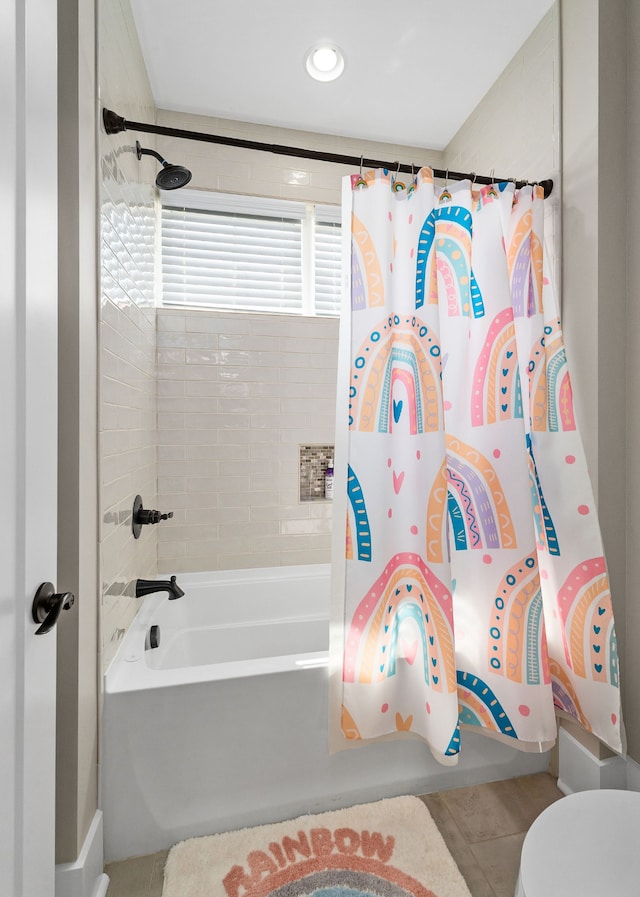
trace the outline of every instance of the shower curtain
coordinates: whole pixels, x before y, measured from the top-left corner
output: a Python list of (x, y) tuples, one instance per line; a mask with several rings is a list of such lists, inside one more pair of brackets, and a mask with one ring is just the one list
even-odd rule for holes
[(525, 750), (545, 750), (556, 740), (556, 710), (572, 717), (616, 751), (622, 751), (618, 662), (608, 578), (592, 491), (574, 415), (571, 385), (556, 302), (544, 253), (545, 205), (541, 188), (500, 183), (476, 190), (468, 180), (437, 189), (427, 168), (405, 183), (384, 169), (345, 179), (343, 228), (351, 257), (341, 324), (331, 651), (332, 749), (405, 732), (423, 738), (441, 763), (455, 763), (461, 746), (461, 726), (471, 726)]

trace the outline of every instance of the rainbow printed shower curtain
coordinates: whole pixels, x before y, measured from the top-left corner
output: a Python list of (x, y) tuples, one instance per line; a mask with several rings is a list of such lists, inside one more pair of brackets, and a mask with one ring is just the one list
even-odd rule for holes
[[(427, 168), (406, 185), (382, 169), (345, 180), (343, 195), (352, 262), (341, 328), (340, 402), (348, 423), (336, 438), (337, 529), (332, 628), (333, 748), (405, 732), (422, 737), (440, 762), (453, 763), (461, 747), (461, 726), (473, 726), (525, 750), (546, 750), (556, 738), (555, 710), (568, 714), (618, 752), (622, 750), (618, 662), (609, 584), (592, 490), (574, 414), (571, 385), (556, 302), (544, 261), (544, 201), (541, 188), (498, 184), (475, 190), (469, 181), (437, 189)], [(346, 511), (346, 557), (342, 525)]]

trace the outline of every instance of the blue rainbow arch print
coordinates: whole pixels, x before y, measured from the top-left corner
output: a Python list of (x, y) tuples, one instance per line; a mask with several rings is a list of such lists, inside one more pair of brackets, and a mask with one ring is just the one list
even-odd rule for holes
[(360, 483), (352, 467), (348, 464), (347, 483), (347, 489), (349, 502), (347, 516), (348, 540), (347, 557), (353, 557), (351, 533), (355, 532), (357, 553), (357, 559), (363, 561), (371, 561), (372, 557), (371, 530), (363, 491)]
[(471, 418), (472, 426), (481, 426), (485, 423), (489, 424), (511, 419), (523, 418), (523, 408), (513, 312), (510, 308), (502, 311), (495, 317), (490, 326), (482, 349), (475, 366), (471, 402)]
[(526, 433), (526, 440), (531, 498), (538, 543), (552, 555), (560, 556), (560, 548), (556, 530), (544, 496), (534, 456), (531, 435)]
[(456, 726), (447, 748), (445, 752), (445, 756), (453, 756), (457, 755), (460, 751), (461, 738), (460, 731), (459, 722)]
[(458, 550), (512, 548), (517, 548), (515, 530), (505, 495), (495, 470), (488, 460), (476, 449), (451, 436), (446, 436), (449, 520), (452, 532), (452, 547)]
[(573, 404), (573, 394), (559, 317), (544, 326), (544, 332), (533, 348), (528, 363), (529, 388), (532, 430), (556, 432), (576, 430), (576, 425)]
[(558, 608), (562, 624), (563, 643), (567, 665), (579, 677), (619, 687), (618, 654), (608, 577), (604, 556), (584, 560), (573, 569), (558, 592)]
[(537, 561), (535, 555), (528, 555), (512, 566), (505, 574), (496, 591), (490, 618), (488, 622), (488, 665), (491, 670), (511, 681), (530, 685), (549, 684), (550, 678), (543, 613), (542, 596)]
[(393, 557), (356, 608), (346, 635), (343, 671), (343, 682), (375, 683), (386, 680), (397, 673), (399, 657), (412, 666), (419, 656), (426, 684), (436, 692), (452, 693), (456, 687), (451, 594), (419, 556), (411, 553), (399, 553)]
[(484, 681), (474, 674), (458, 670), (457, 674), (459, 709), (459, 719), (461, 724), (478, 726), (501, 734), (505, 736), (517, 739), (517, 734), (513, 725), (500, 701), (492, 690)]
[(450, 204), (433, 209), (428, 215), (422, 227), (418, 242), (416, 269), (416, 310), (425, 305), (425, 296), (429, 304), (438, 304), (438, 276), (446, 293), (449, 316), (483, 317), (485, 313), (483, 299), (471, 267), (472, 213), (462, 206)]
[(436, 431), (441, 428), (442, 414), (441, 366), (439, 341), (433, 330), (414, 316), (402, 316), (395, 314), (383, 319), (369, 335), (357, 352), (352, 366), (349, 401), (349, 428), (369, 432), (391, 433), (397, 426), (410, 435)]
[(357, 311), (370, 307), (380, 307), (384, 305), (384, 283), (377, 251), (366, 226), (352, 213), (351, 270), (351, 296), (352, 310)]

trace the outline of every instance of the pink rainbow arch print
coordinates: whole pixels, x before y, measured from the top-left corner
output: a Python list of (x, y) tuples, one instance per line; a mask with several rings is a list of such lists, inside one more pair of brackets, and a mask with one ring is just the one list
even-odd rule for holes
[[(400, 552), (390, 559), (383, 571), (356, 607), (346, 636), (343, 669), (343, 682), (373, 683), (382, 681), (396, 674), (399, 657), (404, 656), (412, 665), (418, 653), (422, 661), (425, 681), (430, 688), (438, 692), (451, 693), (457, 689), (453, 637), (453, 614), (451, 593), (417, 554)], [(405, 630), (413, 632), (411, 645), (406, 647), (400, 644), (399, 625), (405, 621)]]

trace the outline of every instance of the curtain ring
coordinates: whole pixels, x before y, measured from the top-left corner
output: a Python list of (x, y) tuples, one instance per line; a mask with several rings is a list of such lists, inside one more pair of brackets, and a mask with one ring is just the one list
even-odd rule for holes
[(400, 168), (401, 163), (397, 160), (397, 166), (396, 175), (392, 179), (392, 188), (394, 192), (400, 192), (406, 189), (406, 185), (399, 180)]
[(359, 188), (368, 186), (367, 185), (366, 181), (363, 176), (363, 171), (364, 157), (365, 156), (361, 155), (360, 166), (360, 172), (354, 186)]
[(472, 178), (472, 188), (475, 184), (476, 179), (477, 175), (476, 172), (471, 172)]
[(489, 188), (488, 195), (492, 195), (497, 198), (498, 194), (495, 185), (495, 168), (492, 168), (490, 174), (490, 184)]
[(447, 190), (448, 190), (448, 180), (449, 170), (450, 169), (446, 168), (445, 173), (445, 182), (444, 189)]

